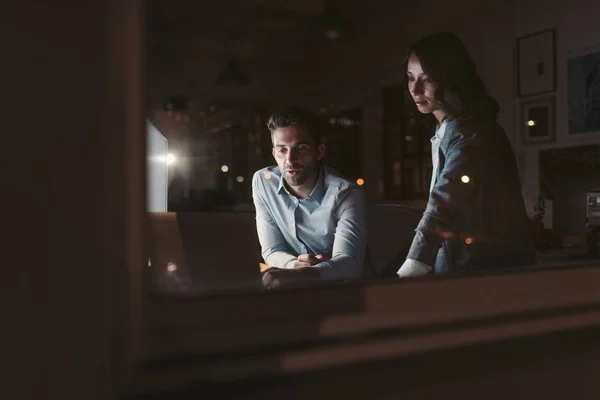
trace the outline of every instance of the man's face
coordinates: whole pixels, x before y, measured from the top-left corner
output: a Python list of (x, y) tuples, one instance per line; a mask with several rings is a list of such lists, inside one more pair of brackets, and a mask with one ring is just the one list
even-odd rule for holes
[(323, 157), (324, 153), (324, 147), (322, 144), (317, 147), (305, 128), (292, 125), (287, 127), (279, 128), (272, 132), (273, 150), (273, 154), (281, 173), (289, 187), (298, 187), (304, 184), (308, 180), (314, 177), (318, 174), (319, 162)]

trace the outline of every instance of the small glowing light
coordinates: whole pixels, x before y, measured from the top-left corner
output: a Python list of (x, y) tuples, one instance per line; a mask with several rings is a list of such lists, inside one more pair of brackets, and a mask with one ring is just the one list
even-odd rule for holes
[(150, 258), (148, 260), (148, 267), (151, 267), (152, 266), (152, 262)]
[(158, 159), (158, 161), (166, 163), (167, 165), (171, 165), (172, 164), (176, 161), (176, 157), (172, 154), (169, 153), (169, 154), (163, 156), (159, 156)]
[(167, 264), (167, 268), (168, 272), (174, 272), (177, 268), (176, 264), (172, 262), (170, 262)]
[(412, 142), (414, 140), (413, 137), (414, 136), (405, 136), (405, 140), (408, 142)]
[(227, 165), (223, 165), (221, 168), (222, 173), (223, 172), (227, 172), (229, 171), (229, 167)]
[(529, 120), (528, 122), (527, 120), (527, 126), (535, 126), (536, 124), (537, 123), (533, 120)]
[(358, 178), (356, 181), (357, 184), (362, 186), (364, 184), (364, 180), (362, 178)]
[(339, 38), (340, 34), (339, 30), (331, 29), (325, 33), (325, 36), (327, 39), (334, 40), (338, 38)]
[(461, 177), (461, 181), (466, 184), (470, 182), (470, 177), (466, 175), (464, 175)]
[(175, 115), (175, 119), (178, 123), (179, 122), (182, 120), (182, 117), (180, 113), (176, 113)]
[(264, 175), (264, 178), (268, 180), (271, 179), (271, 174), (268, 172), (267, 171)]
[(473, 243), (473, 239), (469, 237), (465, 239), (465, 243), (468, 245), (472, 244)]
[(244, 182), (244, 178), (242, 176), (238, 176), (236, 179), (237, 182), (240, 183)]
[(175, 161), (176, 159), (174, 155), (169, 153), (170, 154), (167, 154), (165, 161), (167, 165), (172, 165)]

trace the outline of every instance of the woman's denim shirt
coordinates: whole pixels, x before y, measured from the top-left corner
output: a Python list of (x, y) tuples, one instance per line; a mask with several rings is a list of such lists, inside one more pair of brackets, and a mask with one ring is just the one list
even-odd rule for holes
[(439, 147), (439, 165), (426, 209), (416, 231), (415, 237), (407, 257), (435, 267), (436, 272), (456, 272), (468, 270), (507, 267), (535, 262), (535, 253), (530, 223), (526, 213), (520, 186), (516, 161), (508, 138), (496, 121), (484, 121), (457, 119), (447, 122), (446, 131)]

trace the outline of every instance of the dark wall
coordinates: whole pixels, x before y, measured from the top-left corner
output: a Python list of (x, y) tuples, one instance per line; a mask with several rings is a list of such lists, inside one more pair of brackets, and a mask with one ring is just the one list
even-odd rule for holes
[[(0, 397), (8, 399), (109, 399), (117, 397), (124, 373), (121, 357), (126, 346), (123, 341), (127, 324), (134, 316), (128, 314), (126, 294), (135, 292), (135, 282), (126, 280), (128, 262), (136, 262), (128, 252), (137, 250), (131, 239), (143, 236), (127, 223), (134, 215), (143, 216), (145, 192), (143, 175), (145, 159), (143, 115), (141, 111), (141, 65), (130, 62), (141, 57), (138, 33), (142, 31), (133, 2), (121, 2), (109, 0), (47, 3), (26, 0), (5, 4), (0, 14), (1, 46), (7, 56), (0, 79), (3, 100), (2, 135), (3, 148), (2, 167), (3, 212), (2, 345), (0, 351), (4, 371)], [(126, 132), (139, 132), (135, 148)]]

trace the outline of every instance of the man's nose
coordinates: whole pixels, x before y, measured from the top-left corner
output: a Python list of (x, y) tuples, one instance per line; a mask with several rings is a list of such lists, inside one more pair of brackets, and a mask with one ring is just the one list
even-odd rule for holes
[(293, 161), (297, 160), (297, 152), (295, 149), (291, 149), (287, 152), (286, 156), (286, 160), (289, 161)]

